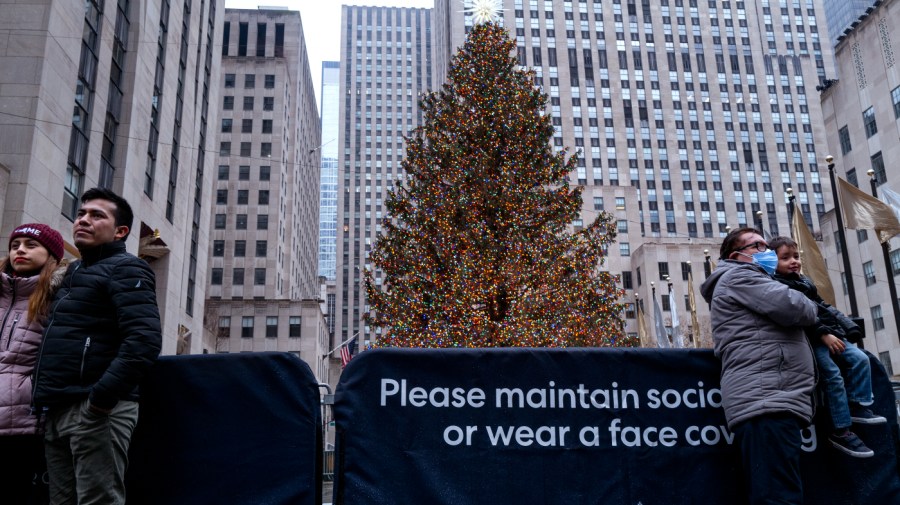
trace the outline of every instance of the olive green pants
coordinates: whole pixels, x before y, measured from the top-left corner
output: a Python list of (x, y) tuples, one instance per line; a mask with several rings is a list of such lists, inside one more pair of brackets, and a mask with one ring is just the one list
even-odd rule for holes
[(108, 415), (94, 412), (88, 409), (88, 399), (70, 407), (50, 412), (47, 418), (45, 436), (45, 450), (49, 480), (50, 505), (125, 505), (125, 494), (124, 477), (130, 440), (138, 418), (138, 406), (136, 402), (120, 401)]

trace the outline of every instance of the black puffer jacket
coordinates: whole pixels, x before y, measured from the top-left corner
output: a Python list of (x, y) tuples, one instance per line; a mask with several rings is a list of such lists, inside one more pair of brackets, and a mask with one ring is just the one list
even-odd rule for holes
[(34, 374), (34, 388), (33, 401), (36, 407), (68, 406), (89, 397), (94, 406), (111, 409), (121, 400), (137, 400), (137, 384), (161, 352), (160, 318), (156, 300), (154, 273), (144, 261), (126, 252), (124, 242), (116, 241), (82, 253), (84, 257), (70, 266), (53, 302)]
[(853, 341), (862, 338), (860, 327), (844, 314), (826, 302), (819, 296), (815, 284), (807, 277), (797, 274), (790, 274), (786, 275), (776, 274), (774, 278), (793, 289), (801, 292), (808, 298), (817, 304), (817, 320), (814, 325), (806, 328), (807, 335), (815, 343), (820, 343), (821, 336), (828, 334)]

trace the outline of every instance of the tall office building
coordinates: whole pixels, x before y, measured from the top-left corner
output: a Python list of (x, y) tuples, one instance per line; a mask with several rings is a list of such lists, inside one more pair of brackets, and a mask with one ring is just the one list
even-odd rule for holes
[(299, 12), (273, 9), (248, 10), (226, 9), (223, 29), (220, 115), (217, 140), (218, 150), (210, 245), (210, 269), (207, 319), (217, 341), (216, 352), (234, 352), (275, 350), (299, 353), (320, 377), (326, 377), (327, 363), (321, 359), (321, 350), (327, 343), (327, 333), (318, 303), (317, 252), (320, 163), (319, 156), (320, 136), (318, 112)]
[[(130, 201), (136, 216), (127, 248), (147, 260), (156, 274), (156, 286), (163, 326), (163, 354), (209, 351), (213, 343), (202, 340), (206, 274), (206, 256), (213, 157), (206, 155), (213, 139), (209, 127), (216, 122), (216, 108), (208, 105), (218, 100), (219, 84), (210, 72), (219, 65), (219, 52), (213, 50), (222, 20), (222, 2), (157, 0), (141, 3), (128, 0), (56, 0), (42, 3), (5, 3), (0, 11), (0, 147), (0, 194), (3, 210), (0, 232), (4, 234), (20, 223), (37, 221), (50, 224), (69, 239), (80, 195), (93, 186), (109, 187)], [(67, 243), (69, 254), (77, 251)]]
[(322, 143), (321, 150), (320, 216), (319, 227), (319, 276), (333, 281), (335, 277), (337, 214), (338, 147), (340, 92), (340, 63), (333, 61), (324, 61), (322, 65), (320, 118)]
[[(867, 193), (871, 192), (871, 179), (867, 171), (872, 170), (878, 194), (883, 197), (886, 190), (900, 192), (900, 178), (895, 170), (891, 170), (891, 161), (900, 157), (900, 41), (892, 28), (900, 26), (900, 0), (885, 0), (847, 34), (835, 48), (835, 58), (840, 80), (831, 82), (821, 94), (830, 151), (834, 157), (835, 173)], [(876, 354), (891, 374), (900, 372), (900, 330), (892, 306), (888, 278), (900, 274), (900, 237), (888, 241), (888, 266), (877, 238), (873, 232), (846, 230), (847, 251), (850, 261), (849, 277), (837, 246), (835, 216), (831, 213), (823, 222), (827, 258), (840, 309), (851, 313), (846, 278), (852, 279), (858, 315), (865, 319), (867, 337), (864, 342), (866, 349)]]
[[(369, 265), (368, 256), (381, 228), (388, 193), (403, 176), (401, 162), (404, 155), (403, 136), (422, 122), (417, 104), (418, 94), (434, 87), (432, 76), (432, 9), (343, 6), (341, 26), (340, 118), (337, 214), (338, 230), (336, 272), (335, 344), (360, 335), (360, 348), (367, 339), (375, 338), (362, 320), (367, 310), (363, 273)], [(380, 272), (375, 272), (376, 283), (381, 283)]]
[(879, 3), (874, 0), (823, 0), (825, 19), (826, 19), (831, 46), (837, 45), (838, 39), (846, 34), (847, 30), (851, 29), (858, 24), (860, 16), (874, 9), (874, 4)]

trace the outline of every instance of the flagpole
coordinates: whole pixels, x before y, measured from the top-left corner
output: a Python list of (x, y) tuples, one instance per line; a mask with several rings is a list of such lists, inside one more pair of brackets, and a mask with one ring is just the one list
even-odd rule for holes
[(835, 178), (834, 169), (835, 165), (833, 156), (829, 155), (825, 158), (828, 168), (833, 196), (838, 235), (842, 257), (844, 270), (844, 277), (847, 288), (847, 293), (850, 305), (851, 317), (855, 318), (859, 317), (848, 248), (845, 234), (842, 214), (838, 194), (837, 184)]
[(763, 220), (762, 218), (763, 214), (761, 210), (759, 210), (755, 212), (756, 220), (755, 224), (756, 224), (758, 230), (763, 237), (765, 237), (765, 235), (763, 225)]
[[(897, 333), (900, 338), (900, 303), (897, 298), (897, 290), (892, 266), (890, 258), (889, 245), (889, 241), (881, 242), (881, 247), (883, 255), (887, 276), (889, 291), (891, 299)], [(870, 168), (867, 172), (870, 178), (871, 191), (873, 197), (877, 198), (877, 182), (875, 176), (875, 171)]]
[(345, 346), (350, 344), (352, 342), (358, 337), (360, 332), (358, 330), (355, 334), (348, 339), (343, 342), (339, 345), (331, 350), (323, 356), (329, 356), (335, 351)]

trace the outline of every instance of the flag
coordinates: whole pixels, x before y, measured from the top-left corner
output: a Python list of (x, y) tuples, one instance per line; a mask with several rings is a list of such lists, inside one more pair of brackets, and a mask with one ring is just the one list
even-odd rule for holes
[(346, 367), (352, 358), (348, 346), (341, 346), (340, 353), (342, 365), (342, 368)]
[(688, 270), (688, 298), (691, 316), (692, 333), (693, 347), (698, 347), (700, 336), (700, 330), (693, 285), (692, 271)]
[(891, 206), (864, 192), (839, 177), (838, 184), (840, 191), (840, 202), (842, 209), (846, 228), (855, 229), (874, 229), (881, 243), (885, 243), (892, 237), (900, 232), (900, 221)]
[(680, 327), (680, 321), (679, 321), (677, 308), (678, 306), (674, 289), (670, 289), (669, 294), (669, 300), (671, 315), (672, 338), (676, 348), (683, 348), (684, 346), (683, 336)]
[(635, 300), (636, 307), (638, 323), (638, 333), (641, 347), (648, 348), (650, 347), (649, 332), (646, 325), (645, 316), (640, 300)]
[(835, 295), (825, 260), (818, 247), (814, 238), (810, 232), (800, 209), (794, 204), (791, 227), (794, 240), (797, 242), (802, 264), (802, 273), (813, 281), (820, 296), (830, 305), (835, 306)]
[(654, 294), (653, 298), (654, 302), (655, 316), (655, 321), (658, 347), (663, 348), (670, 348), (668, 337), (661, 310), (658, 300)]

